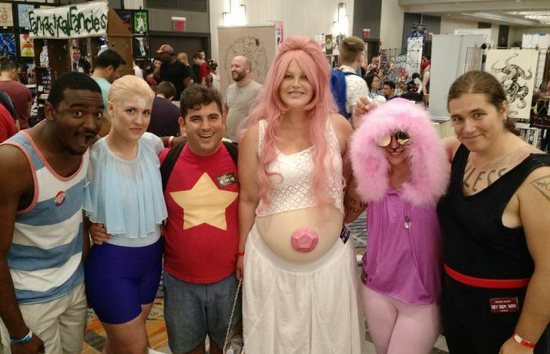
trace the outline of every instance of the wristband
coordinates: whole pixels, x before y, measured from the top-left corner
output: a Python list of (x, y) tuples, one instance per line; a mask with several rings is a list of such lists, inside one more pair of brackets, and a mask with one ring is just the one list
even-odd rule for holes
[(20, 344), (28, 342), (32, 339), (33, 334), (31, 330), (29, 328), (29, 333), (24, 337), (20, 339), (11, 339), (10, 337), (10, 343), (14, 345), (16, 344)]
[(243, 256), (244, 258), (245, 252), (243, 251), (241, 252), (237, 252), (237, 256)]
[(535, 345), (537, 344), (528, 341), (524, 339), (516, 333), (515, 333), (512, 338), (519, 344), (523, 346), (531, 349), (535, 348)]
[(171, 148), (173, 146), (173, 142), (174, 136), (170, 136), (168, 140), (168, 148)]

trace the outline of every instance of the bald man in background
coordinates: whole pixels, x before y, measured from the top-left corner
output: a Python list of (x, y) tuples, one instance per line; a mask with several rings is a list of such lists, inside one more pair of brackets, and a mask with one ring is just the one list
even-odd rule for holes
[(252, 66), (247, 57), (239, 55), (233, 58), (231, 64), (231, 71), (232, 79), (236, 82), (229, 86), (226, 92), (226, 99), (223, 108), (224, 114), (227, 115), (227, 122), (226, 137), (233, 141), (237, 141), (237, 128), (248, 116), (249, 111), (260, 91), (263, 86), (252, 79)]

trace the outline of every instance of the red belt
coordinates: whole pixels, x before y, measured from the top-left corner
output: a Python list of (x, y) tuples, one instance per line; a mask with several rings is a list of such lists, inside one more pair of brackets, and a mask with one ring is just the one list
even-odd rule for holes
[(530, 278), (522, 279), (489, 279), (477, 278), (465, 275), (456, 271), (452, 269), (446, 265), (443, 266), (447, 274), (453, 279), (459, 282), (470, 286), (484, 288), (502, 289), (519, 288), (524, 288), (528, 286)]

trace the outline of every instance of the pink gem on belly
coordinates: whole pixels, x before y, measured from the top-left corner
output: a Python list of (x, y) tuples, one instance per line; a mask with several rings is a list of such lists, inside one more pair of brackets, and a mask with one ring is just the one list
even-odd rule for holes
[(301, 252), (309, 252), (313, 250), (317, 245), (318, 241), (318, 237), (317, 233), (313, 230), (306, 227), (302, 227), (297, 229), (292, 233), (291, 242), (292, 246), (296, 251)]

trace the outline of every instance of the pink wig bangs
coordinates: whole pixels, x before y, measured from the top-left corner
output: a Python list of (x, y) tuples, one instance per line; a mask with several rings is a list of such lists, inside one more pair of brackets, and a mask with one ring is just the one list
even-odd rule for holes
[(378, 147), (378, 142), (386, 135), (395, 133), (400, 130), (408, 133), (411, 138), (411, 145), (407, 147), (409, 164), (411, 171), (411, 179), (402, 185), (401, 194), (402, 198), (414, 205), (425, 206), (433, 206), (446, 191), (449, 182), (450, 164), (442, 143), (427, 112), (406, 100), (398, 98), (390, 101), (375, 109), (364, 117), (364, 122), (356, 131), (352, 137), (350, 154), (354, 173), (358, 181), (358, 192), (362, 199), (367, 202), (377, 201), (383, 198), (389, 187), (388, 171), (391, 167), (385, 156), (384, 148)]
[(272, 188), (267, 170), (268, 164), (275, 159), (276, 155), (275, 143), (276, 139), (275, 130), (281, 117), (288, 109), (281, 100), (279, 90), (287, 69), (292, 60), (296, 61), (312, 86), (314, 94), (311, 101), (304, 108), (306, 117), (311, 120), (310, 125), (310, 140), (315, 147), (314, 156), (315, 167), (312, 178), (313, 189), (320, 203), (329, 203), (330, 200), (324, 186), (326, 179), (323, 162), (327, 153), (326, 123), (331, 113), (337, 111), (329, 86), (330, 66), (319, 45), (312, 38), (301, 36), (291, 36), (280, 45), (278, 53), (268, 73), (262, 90), (256, 102), (249, 115), (248, 124), (253, 125), (262, 120), (267, 121), (263, 147), (259, 157), (260, 163), (260, 168), (258, 172), (258, 179), (260, 187), (260, 196), (265, 205), (269, 204), (268, 196)]

